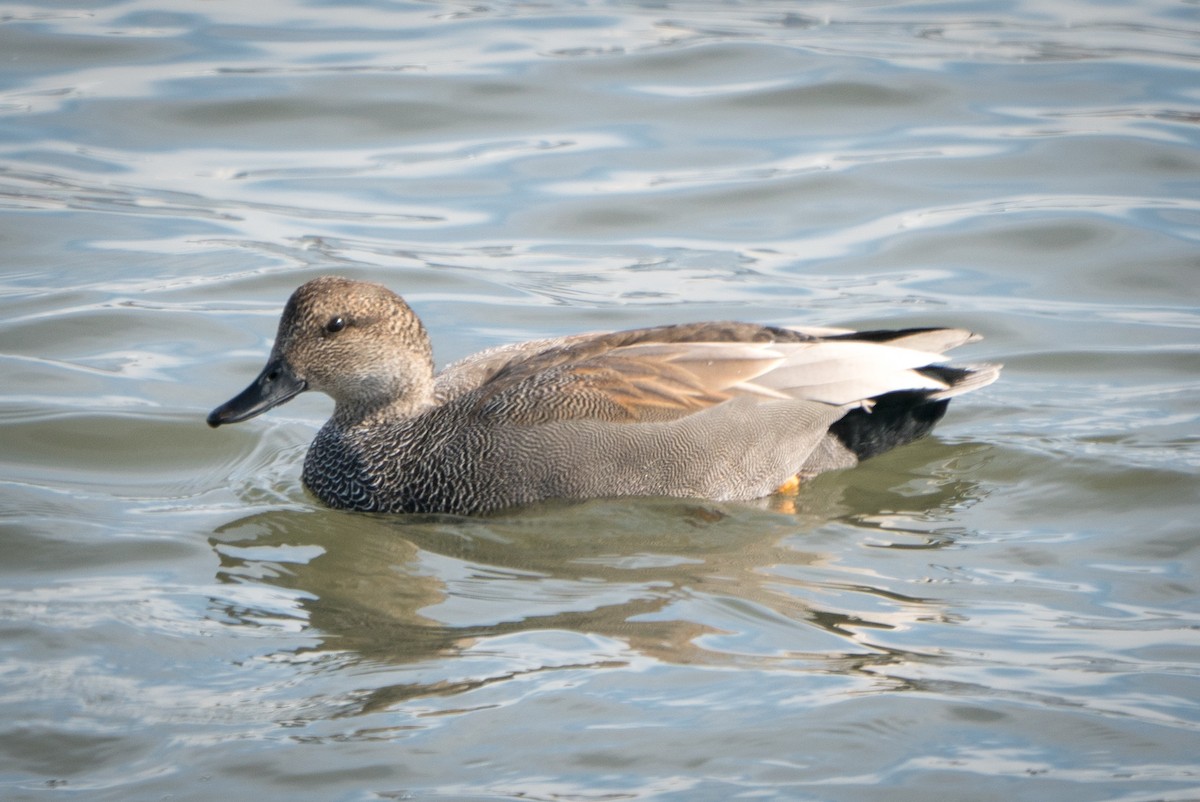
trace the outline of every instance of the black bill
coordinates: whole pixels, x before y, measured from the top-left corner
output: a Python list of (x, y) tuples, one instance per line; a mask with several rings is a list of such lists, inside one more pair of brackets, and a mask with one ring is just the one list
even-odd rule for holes
[(207, 418), (208, 425), (215, 428), (222, 424), (241, 422), (256, 416), (287, 401), (307, 389), (307, 382), (295, 376), (290, 366), (283, 359), (275, 359), (269, 362), (257, 378), (241, 393), (212, 411)]

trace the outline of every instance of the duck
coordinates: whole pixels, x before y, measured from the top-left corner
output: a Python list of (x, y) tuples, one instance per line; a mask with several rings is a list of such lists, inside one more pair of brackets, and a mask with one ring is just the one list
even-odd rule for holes
[(428, 330), (403, 298), (381, 284), (325, 275), (302, 284), (286, 302), (267, 364), (248, 387), (207, 415), (210, 427), (247, 421), (309, 390), (331, 396), (335, 408), (306, 451), (301, 478), (305, 488), (327, 507), (366, 513), (481, 515), (549, 500), (649, 496), (744, 502), (793, 488), (821, 473), (846, 468), (927, 435), (944, 414), (951, 398), (987, 386), (999, 377), (999, 364), (948, 365), (943, 352), (981, 338), (962, 328), (867, 330), (798, 328), (742, 322), (701, 322), (569, 335), (493, 347), (436, 370)]

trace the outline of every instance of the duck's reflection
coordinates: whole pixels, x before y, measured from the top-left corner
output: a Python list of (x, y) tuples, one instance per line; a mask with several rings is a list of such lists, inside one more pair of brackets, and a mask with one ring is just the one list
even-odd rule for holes
[[(756, 506), (658, 499), (619, 499), (547, 505), (486, 519), (389, 517), (327, 511), (279, 511), (251, 516), (222, 528), (212, 536), (223, 582), (262, 583), (298, 592), (321, 649), (355, 655), (357, 659), (391, 666), (436, 662), (512, 636), (537, 632), (564, 632), (621, 643), (625, 655), (675, 663), (726, 664), (823, 660), (831, 670), (862, 670), (898, 659), (894, 648), (874, 643), (869, 633), (942, 616), (938, 602), (907, 594), (911, 577), (872, 574), (864, 545), (935, 549), (953, 542), (953, 513), (979, 497), (961, 464), (972, 450), (929, 441), (877, 466), (819, 478), (792, 497), (775, 497)], [(512, 674), (501, 670), (487, 676), (440, 678), (375, 691), (372, 707), (415, 695), (457, 693)], [(612, 655), (591, 655), (593, 661), (613, 660)]]

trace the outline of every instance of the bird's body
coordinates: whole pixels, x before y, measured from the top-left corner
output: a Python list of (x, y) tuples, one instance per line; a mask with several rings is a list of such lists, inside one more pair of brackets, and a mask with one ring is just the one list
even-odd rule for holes
[(335, 410), (310, 447), (302, 474), (305, 485), (329, 507), (368, 511), (478, 514), (546, 499), (641, 495), (741, 499), (765, 496), (792, 480), (843, 467), (926, 434), (941, 417), (950, 397), (989, 384), (999, 374), (997, 365), (945, 366), (941, 352), (976, 338), (967, 331), (952, 329), (858, 332), (782, 328), (743, 323), (701, 323), (572, 336), (493, 348), (459, 361), (435, 375), (428, 335), (405, 301), (382, 286), (327, 276), (301, 286), (287, 303), (269, 363), (250, 388), (209, 415), (210, 426), (245, 420), (309, 388), (324, 391), (335, 399)]

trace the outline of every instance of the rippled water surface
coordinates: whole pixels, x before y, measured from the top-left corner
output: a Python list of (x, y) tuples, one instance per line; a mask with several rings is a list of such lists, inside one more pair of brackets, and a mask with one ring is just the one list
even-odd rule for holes
[[(0, 798), (380, 800), (1200, 800), (1200, 130), (1200, 5), (1188, 2), (441, 2), (129, 2), (7, 4), (0, 16)], [(406, 519), (327, 512), (301, 490), (300, 461), (330, 402), (308, 396), (242, 426), (208, 430), (203, 415), (245, 385), (263, 363), (283, 300), (301, 281), (328, 272), (381, 281), (405, 295), (430, 327), (440, 363), (501, 342), (578, 331), (725, 317), (797, 325), (968, 325), (988, 337), (963, 355), (1007, 364), (1001, 383), (956, 401), (936, 436), (758, 505), (652, 500), (553, 504), (482, 520)]]

